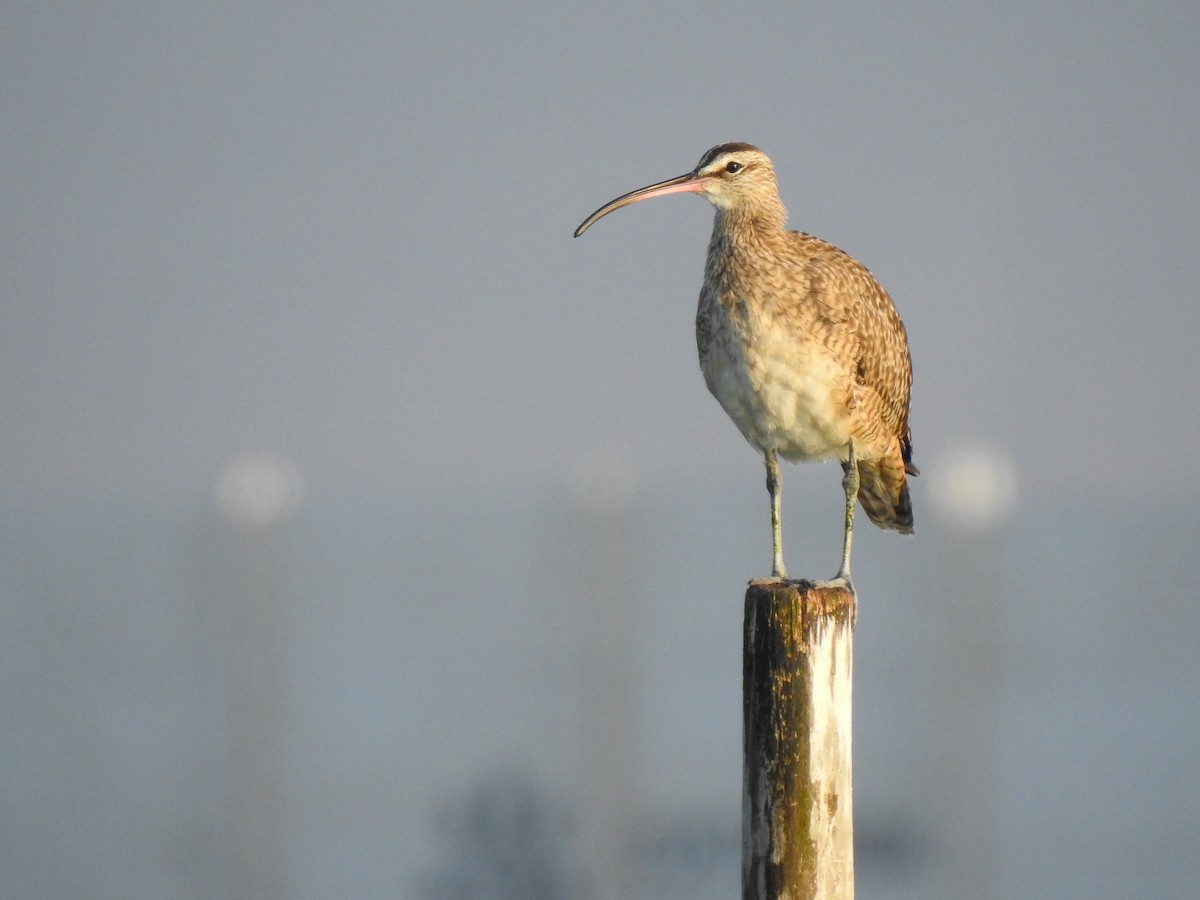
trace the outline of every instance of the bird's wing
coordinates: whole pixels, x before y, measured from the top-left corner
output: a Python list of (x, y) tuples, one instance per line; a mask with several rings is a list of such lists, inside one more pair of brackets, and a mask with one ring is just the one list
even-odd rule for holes
[(811, 298), (823, 319), (844, 326), (847, 353), (853, 353), (857, 363), (856, 377), (861, 384), (873, 388), (880, 397), (883, 417), (890, 429), (901, 440), (906, 463), (911, 459), (908, 413), (912, 371), (904, 326), (889, 296), (867, 269), (847, 254), (831, 245), (825, 244), (807, 262)]

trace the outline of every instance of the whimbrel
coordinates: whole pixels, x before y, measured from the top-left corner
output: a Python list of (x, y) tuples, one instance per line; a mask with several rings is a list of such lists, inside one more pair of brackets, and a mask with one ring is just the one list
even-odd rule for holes
[(717, 208), (695, 323), (699, 358), (707, 386), (750, 444), (764, 455), (771, 508), (774, 577), (786, 579), (780, 527), (781, 485), (778, 457), (797, 462), (837, 459), (842, 463), (845, 506), (842, 562), (832, 584), (850, 587), (850, 559), (855, 499), (878, 527), (911, 534), (913, 519), (906, 475), (914, 475), (909, 420), (911, 365), (905, 330), (889, 296), (862, 264), (824, 240), (785, 228), (786, 211), (780, 199), (773, 165), (767, 156), (750, 143), (723, 143), (706, 152), (692, 172), (627, 193), (602, 206), (577, 228), (576, 238), (607, 213), (644, 199), (681, 192), (699, 193)]

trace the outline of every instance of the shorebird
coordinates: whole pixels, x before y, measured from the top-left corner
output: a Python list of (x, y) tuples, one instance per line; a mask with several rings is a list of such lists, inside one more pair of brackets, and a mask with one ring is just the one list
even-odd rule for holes
[(601, 217), (640, 200), (676, 193), (699, 193), (716, 208), (695, 324), (700, 364), (708, 388), (751, 445), (764, 455), (771, 509), (773, 578), (786, 579), (780, 524), (781, 484), (778, 456), (793, 462), (837, 459), (842, 463), (845, 504), (842, 562), (835, 578), (825, 584), (849, 587), (853, 520), (856, 498), (876, 526), (911, 534), (913, 517), (906, 475), (918, 475), (912, 460), (909, 408), (912, 373), (905, 329), (888, 294), (863, 265), (833, 245), (803, 232), (787, 230), (773, 165), (764, 153), (749, 143), (722, 143), (706, 152), (692, 172), (624, 194), (596, 210), (574, 231), (577, 238)]

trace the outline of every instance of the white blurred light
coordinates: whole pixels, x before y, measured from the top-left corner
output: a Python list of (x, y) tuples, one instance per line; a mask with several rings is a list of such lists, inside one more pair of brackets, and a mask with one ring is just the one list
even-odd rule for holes
[(226, 519), (239, 525), (251, 527), (264, 527), (288, 521), (298, 510), (304, 495), (303, 480), (297, 467), (289, 460), (269, 452), (235, 457), (226, 464), (219, 476), (217, 486), (217, 501), (219, 510)]
[(1011, 515), (1017, 500), (1017, 478), (1015, 465), (1007, 455), (992, 448), (977, 446), (957, 450), (945, 456), (940, 463), (932, 467), (930, 482), (930, 499), (936, 513), (956, 525), (981, 530), (998, 526)]

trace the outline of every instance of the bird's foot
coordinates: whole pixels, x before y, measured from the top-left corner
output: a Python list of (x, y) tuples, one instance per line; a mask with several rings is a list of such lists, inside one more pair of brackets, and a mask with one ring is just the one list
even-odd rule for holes
[(750, 579), (748, 585), (754, 587), (763, 587), (774, 586), (788, 583), (788, 579), (782, 579), (776, 576), (764, 576)]
[(785, 584), (794, 583), (795, 579), (790, 579), (785, 571), (777, 568), (773, 572), (769, 577), (760, 577), (751, 579), (749, 584), (753, 586), (762, 586), (781, 583)]
[(833, 579), (812, 582), (811, 587), (819, 589), (840, 589), (845, 590), (852, 595), (856, 595), (853, 587), (849, 572), (843, 572), (838, 573)]

